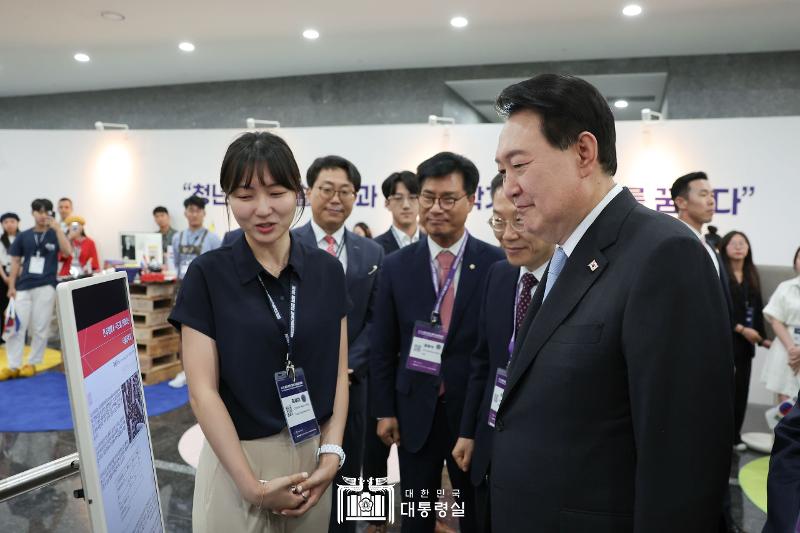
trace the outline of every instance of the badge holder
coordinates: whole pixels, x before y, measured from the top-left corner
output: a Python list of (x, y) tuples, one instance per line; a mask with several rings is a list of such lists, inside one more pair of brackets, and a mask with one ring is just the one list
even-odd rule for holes
[(495, 382), (491, 403), (488, 415), (488, 425), (491, 427), (495, 427), (497, 413), (503, 397), (503, 395), (507, 385), (507, 370), (498, 367)]
[(291, 362), (287, 362), (287, 366), (285, 371), (276, 372), (274, 377), (290, 436), (293, 444), (298, 445), (320, 434), (320, 428), (314, 412), (304, 373), (302, 368), (295, 368)]
[(442, 355), (447, 335), (447, 331), (441, 327), (437, 314), (433, 314), (430, 323), (423, 321), (416, 321), (413, 331), (411, 346), (406, 366), (407, 369), (437, 376), (440, 374)]

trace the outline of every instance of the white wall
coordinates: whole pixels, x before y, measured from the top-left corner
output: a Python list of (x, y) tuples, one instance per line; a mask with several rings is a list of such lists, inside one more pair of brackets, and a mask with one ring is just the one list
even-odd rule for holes
[[(226, 148), (240, 130), (131, 131), (127, 132), (0, 130), (0, 212), (17, 211), (26, 227), (32, 225), (28, 207), (33, 198), (71, 196), (77, 213), (87, 218), (86, 231), (97, 241), (102, 259), (119, 257), (118, 232), (154, 230), (151, 214), (154, 205), (167, 205), (177, 228), (186, 227), (181, 201), (192, 192), (182, 189), (185, 183), (217, 184), (219, 167)], [(744, 230), (750, 237), (757, 263), (788, 265), (800, 240), (796, 211), (800, 197), (800, 180), (793, 161), (795, 132), (800, 131), (800, 117), (668, 121), (661, 123), (622, 122), (617, 124), (618, 181), (626, 186), (643, 188), (644, 204), (655, 208), (659, 187), (668, 188), (676, 177), (689, 171), (706, 170), (714, 187), (728, 189), (720, 197), (720, 208), (731, 208), (731, 189), (754, 188), (752, 195), (742, 197), (735, 214), (718, 214), (713, 221), (723, 234), (732, 229)], [(278, 131), (292, 146), (302, 172), (319, 155), (338, 154), (352, 160), (360, 169), (364, 184), (377, 194), (373, 207), (356, 207), (347, 225), (365, 220), (376, 233), (386, 230), (391, 219), (384, 207), (379, 185), (389, 173), (402, 169), (414, 170), (419, 162), (442, 149), (461, 153), (474, 160), (481, 173), (481, 185), (486, 188), (496, 172), (494, 153), (501, 124), (450, 126), (416, 125), (327, 127), (282, 129)], [(472, 234), (492, 242), (484, 196), (481, 209), (474, 210), (467, 223)], [(229, 227), (224, 207), (208, 208), (207, 224), (221, 235)], [(751, 401), (768, 404), (772, 399), (757, 382), (763, 357), (756, 357)]]

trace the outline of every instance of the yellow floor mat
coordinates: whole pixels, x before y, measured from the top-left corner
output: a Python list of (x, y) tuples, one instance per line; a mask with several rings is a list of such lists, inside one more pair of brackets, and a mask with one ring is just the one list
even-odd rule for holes
[[(39, 372), (58, 366), (62, 361), (61, 351), (48, 348), (45, 351), (43, 362), (35, 367), (38, 373)], [(8, 361), (5, 344), (0, 345), (0, 369), (8, 367)], [(30, 346), (25, 346), (23, 358), (23, 364), (26, 363), (30, 354)]]

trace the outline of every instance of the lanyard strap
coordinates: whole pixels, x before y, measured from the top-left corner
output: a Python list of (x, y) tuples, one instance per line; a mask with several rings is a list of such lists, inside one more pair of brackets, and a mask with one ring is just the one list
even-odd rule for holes
[(431, 315), (431, 324), (435, 325), (440, 323), (440, 312), (444, 297), (454, 281), (455, 274), (463, 258), (466, 244), (469, 237), (468, 233), (465, 229), (465, 234), (457, 255), (441, 288), (439, 288), (439, 282), (435, 264), (435, 258), (432, 258), (430, 263), (434, 289), (436, 290), (437, 297), (435, 305)]
[(285, 362), (286, 370), (294, 382), (295, 376), (295, 369), (291, 358), (292, 348), (292, 343), (295, 331), (296, 303), (296, 298), (297, 286), (294, 282), (290, 282), (289, 328), (276, 305), (274, 300), (259, 274), (258, 279), (267, 297), (272, 312), (276, 319), (276, 323), (279, 329), (284, 336), (287, 346), (286, 358)]
[(35, 243), (36, 253), (37, 257), (40, 256), (41, 248), (41, 246), (44, 241), (45, 235), (46, 235), (46, 231), (38, 235), (35, 231), (33, 234)]

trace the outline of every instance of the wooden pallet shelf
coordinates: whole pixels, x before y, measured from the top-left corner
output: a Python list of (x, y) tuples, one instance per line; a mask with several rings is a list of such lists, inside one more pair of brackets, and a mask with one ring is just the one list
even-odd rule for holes
[(174, 362), (178, 360), (178, 353), (170, 353), (153, 357), (143, 356), (139, 355), (139, 360), (140, 370), (142, 373), (146, 373), (165, 364)]
[(141, 341), (147, 341), (158, 338), (173, 335), (175, 330), (169, 323), (153, 326), (138, 326), (134, 325), (134, 334), (138, 342)]
[(173, 300), (172, 296), (159, 296), (155, 297), (143, 296), (136, 296), (132, 295), (130, 303), (131, 305), (131, 312), (139, 314), (157, 311), (166, 309), (171, 310), (173, 304)]
[(156, 357), (172, 353), (176, 353), (180, 351), (180, 336), (176, 333), (168, 336), (159, 337), (148, 340), (141, 340), (137, 338), (137, 349), (140, 357)]
[(142, 382), (146, 385), (153, 385), (164, 381), (173, 379), (182, 369), (182, 364), (180, 360), (171, 362), (155, 366), (147, 371), (142, 371)]
[(139, 297), (155, 297), (174, 296), (176, 285), (173, 281), (167, 283), (157, 283), (135, 284), (129, 285), (129, 289), (132, 299), (134, 296)]
[(167, 320), (171, 312), (171, 308), (165, 308), (147, 312), (132, 312), (132, 315), (134, 326), (138, 327), (147, 326), (155, 326), (167, 324)]

